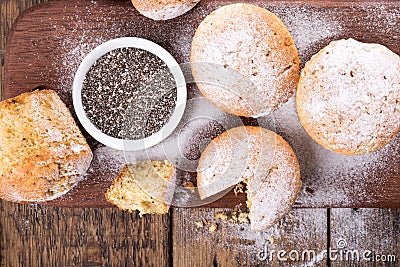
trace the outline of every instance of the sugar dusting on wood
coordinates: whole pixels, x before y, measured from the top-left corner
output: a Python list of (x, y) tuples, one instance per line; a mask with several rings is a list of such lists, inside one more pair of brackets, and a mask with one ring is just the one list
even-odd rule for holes
[[(95, 172), (100, 174), (107, 173), (107, 177), (108, 181), (113, 181), (114, 179), (122, 169), (127, 161), (125, 156), (123, 152), (118, 150), (113, 149), (108, 147), (99, 147), (93, 151), (93, 160), (91, 166), (88, 171), (86, 175), (90, 175)], [(134, 164), (134, 161), (129, 162)]]
[(356, 249), (360, 251), (370, 250), (377, 254), (395, 254), (397, 263), (400, 256), (400, 252), (398, 249), (398, 242), (400, 222), (399, 210), (393, 209), (331, 209), (331, 246), (337, 246), (337, 243), (341, 240), (345, 241), (343, 246), (350, 250), (352, 249)]
[(320, 10), (307, 6), (297, 6), (289, 7), (282, 5), (283, 6), (272, 7), (270, 10), (280, 17), (288, 28), (294, 40), (300, 55), (304, 55), (310, 50), (314, 50), (316, 45), (318, 45), (325, 40), (337, 37), (341, 32), (343, 28), (341, 24), (334, 16), (334, 12), (328, 9)]

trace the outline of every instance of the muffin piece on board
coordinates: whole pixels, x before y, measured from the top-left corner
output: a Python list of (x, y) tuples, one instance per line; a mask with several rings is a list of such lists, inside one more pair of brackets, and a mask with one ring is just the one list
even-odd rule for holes
[(166, 214), (169, 208), (167, 203), (170, 203), (173, 196), (173, 190), (174, 186), (172, 182), (172, 178), (174, 173), (174, 168), (171, 163), (165, 160), (166, 161), (145, 161), (130, 165), (125, 165), (122, 171), (115, 179), (113, 183), (106, 193), (106, 200), (115, 205), (122, 210), (126, 210), (130, 212), (136, 210), (140, 210), (140, 215), (147, 214)]
[(223, 111), (240, 116), (257, 117), (265, 115), (276, 109), (290, 98), (295, 91), (299, 76), (299, 61), (297, 49), (291, 36), (285, 25), (276, 15), (265, 9), (257, 6), (246, 4), (233, 4), (219, 8), (206, 17), (197, 28), (192, 42), (190, 59), (193, 77), (202, 94)]
[(14, 98), (0, 102), (0, 197), (6, 200), (16, 202), (36, 202), (52, 200), (66, 193), (78, 183), (89, 167), (92, 159), (92, 153), (69, 111), (66, 106), (55, 92), (51, 90), (43, 90), (23, 94)]
[(400, 130), (400, 57), (382, 45), (362, 43), (352, 39), (346, 39), (332, 42), (311, 58), (302, 71), (296, 95), (296, 103), (299, 119), (307, 133), (318, 143), (329, 150), (346, 155), (355, 155), (364, 154), (376, 151), (391, 141)]
[(252, 230), (262, 230), (270, 227), (288, 212), (294, 203), (301, 186), (299, 165), (296, 157), (289, 144), (278, 135), (273, 132), (260, 127), (248, 126), (242, 126), (228, 130), (211, 141), (202, 154), (199, 163), (197, 179), (197, 184), (200, 196), (204, 198), (211, 196), (240, 182), (247, 183), (247, 205), (250, 211), (249, 216)]
[(200, 0), (132, 0), (133, 5), (139, 12), (145, 16), (154, 20), (165, 20), (172, 19), (181, 15), (187, 12), (193, 8)]

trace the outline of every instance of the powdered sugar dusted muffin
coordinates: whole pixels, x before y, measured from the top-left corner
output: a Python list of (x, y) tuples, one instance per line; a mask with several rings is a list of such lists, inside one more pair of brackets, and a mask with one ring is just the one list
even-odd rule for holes
[[(281, 20), (272, 13), (265, 9), (257, 6), (246, 4), (231, 4), (218, 9), (206, 17), (198, 27), (192, 42), (191, 53), (191, 59), (192, 72), (197, 85), (205, 97), (222, 110), (236, 115), (250, 117), (257, 117), (267, 114), (289, 99), (295, 91), (298, 81), (299, 61), (297, 49), (289, 32)], [(241, 73), (239, 77), (236, 72)]]
[(211, 196), (240, 182), (245, 182), (247, 186), (247, 204), (250, 211), (249, 216), (253, 230), (262, 230), (271, 226), (287, 213), (294, 203), (301, 186), (299, 166), (296, 156), (288, 143), (275, 133), (260, 127), (242, 126), (228, 130), (211, 141), (202, 154), (199, 163), (197, 179), (197, 184), (200, 196), (204, 198)]
[(187, 12), (193, 8), (200, 0), (131, 0), (134, 6), (141, 14), (154, 20), (166, 20), (174, 18), (179, 16)]
[(366, 154), (377, 150), (389, 143), (399, 131), (400, 127), (400, 57), (382, 45), (361, 43), (353, 39), (333, 41), (308, 61), (302, 72), (297, 92), (296, 102), (298, 114), (303, 127), (314, 140), (329, 150), (348, 155)]

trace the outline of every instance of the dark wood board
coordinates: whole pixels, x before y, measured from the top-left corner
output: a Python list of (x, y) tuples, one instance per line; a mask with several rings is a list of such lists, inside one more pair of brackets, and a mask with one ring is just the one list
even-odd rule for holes
[[(56, 90), (72, 111), (71, 98), (71, 87), (74, 74), (81, 60), (91, 49), (107, 40), (124, 36), (136, 36), (152, 40), (165, 48), (181, 63), (187, 63), (190, 49), (190, 41), (197, 26), (206, 15), (220, 6), (239, 1), (203, 1), (190, 12), (174, 20), (158, 22), (145, 18), (133, 9), (129, 1), (82, 1), (59, 1), (36, 6), (24, 12), (13, 25), (7, 44), (5, 62), (5, 84), (4, 97), (8, 98), (44, 85)], [(285, 105), (274, 115), (277, 121), (275, 130), (284, 137), (293, 146), (301, 164), (304, 187), (296, 203), (296, 207), (400, 207), (400, 177), (399, 173), (400, 155), (399, 136), (382, 154), (357, 159), (342, 157), (332, 154), (319, 147), (300, 130), (298, 134), (286, 126), (292, 122), (284, 120), (286, 110), (293, 112), (293, 100)], [(255, 0), (249, 2), (268, 8), (282, 18), (292, 33), (300, 52), (300, 56), (303, 64), (315, 53), (332, 40), (352, 37), (362, 41), (381, 43), (399, 54), (400, 25), (399, 2), (358, 2), (281, 1), (279, 2)], [(111, 206), (104, 200), (104, 193), (121, 166), (104, 167), (106, 162), (96, 159), (84, 182), (64, 197), (49, 203), (48, 205), (70, 207), (106, 207)], [(244, 193), (236, 197), (231, 191), (225, 197), (207, 205), (211, 207), (233, 207), (246, 199)], [(189, 99), (199, 97), (195, 85), (189, 85)], [(94, 150), (99, 149), (99, 144), (87, 136), (89, 142)], [(204, 139), (216, 136), (221, 129), (208, 133)], [(256, 124), (255, 120), (244, 120), (245, 124)], [(194, 173), (181, 176), (193, 180)], [(326, 166), (334, 166), (333, 170), (327, 169)], [(324, 166), (324, 160), (330, 164)], [(336, 160), (339, 167), (335, 167)]]

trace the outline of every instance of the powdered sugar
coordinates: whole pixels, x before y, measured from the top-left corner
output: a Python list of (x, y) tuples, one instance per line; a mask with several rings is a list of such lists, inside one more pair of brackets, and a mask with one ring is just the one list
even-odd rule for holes
[(134, 160), (131, 156), (128, 161), (126, 157), (122, 151), (117, 150), (107, 147), (98, 147), (93, 152), (93, 159), (90, 167), (85, 176), (90, 176), (94, 173), (98, 174), (107, 181), (113, 181), (118, 174), (126, 163), (135, 163), (135, 158)]
[(378, 3), (372, 3), (365, 1), (367, 2), (361, 2), (357, 5), (352, 8), (357, 9), (359, 8), (365, 12), (365, 16), (364, 18), (367, 23), (365, 23), (365, 30), (371, 33), (380, 34), (386, 36), (390, 36), (390, 39), (395, 42), (390, 42), (391, 44), (389, 48), (395, 47), (397, 45), (396, 41), (400, 40), (400, 33), (395, 29), (398, 29), (398, 20), (400, 16), (400, 9), (397, 7), (391, 7), (387, 5), (383, 5)]
[(315, 46), (317, 46), (321, 43), (329, 39), (331, 40), (340, 35), (343, 29), (340, 21), (335, 18), (335, 11), (332, 9), (327, 9), (319, 10), (305, 5), (297, 6), (295, 5), (291, 7), (283, 6), (271, 7), (270, 10), (276, 14), (285, 24), (289, 30), (301, 55), (307, 55), (310, 50), (315, 50)]
[(71, 149), (75, 154), (78, 154), (82, 151), (87, 150), (87, 147), (79, 144), (76, 144), (72, 146)]

